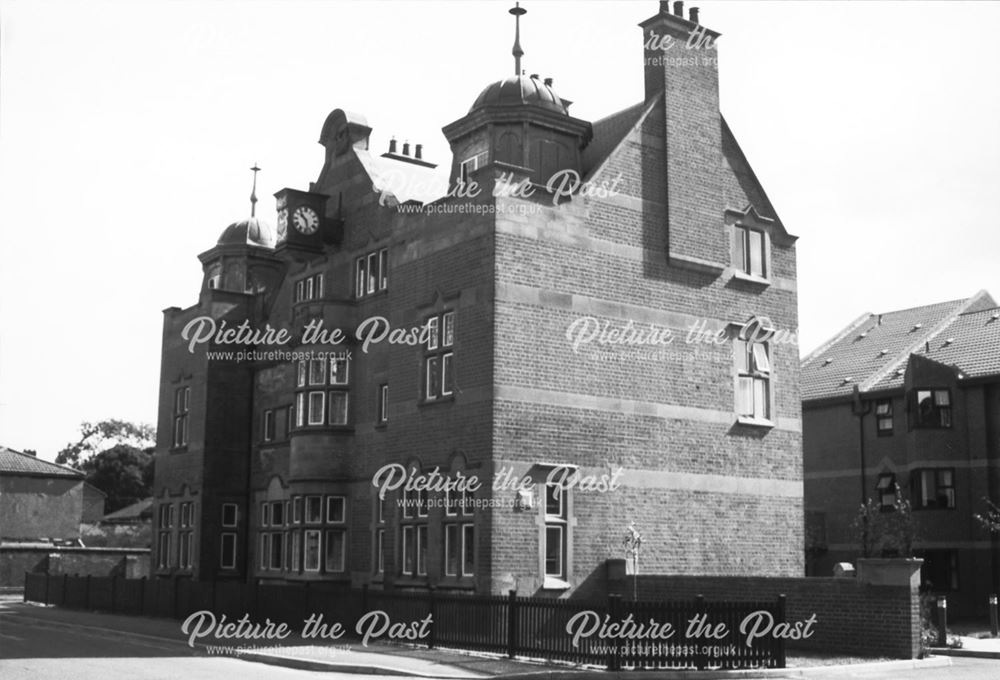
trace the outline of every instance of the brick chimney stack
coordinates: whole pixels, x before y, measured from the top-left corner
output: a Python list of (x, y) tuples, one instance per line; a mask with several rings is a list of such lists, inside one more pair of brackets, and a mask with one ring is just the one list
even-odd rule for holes
[(720, 34), (683, 17), (683, 2), (673, 2), (673, 13), (666, 2), (660, 2), (660, 12), (640, 24), (643, 32), (645, 97), (647, 102), (662, 97), (667, 166), (668, 247), (671, 264), (712, 272), (720, 271), (730, 261), (730, 245), (727, 240), (723, 219), (724, 206), (722, 197), (723, 161), (716, 40)]

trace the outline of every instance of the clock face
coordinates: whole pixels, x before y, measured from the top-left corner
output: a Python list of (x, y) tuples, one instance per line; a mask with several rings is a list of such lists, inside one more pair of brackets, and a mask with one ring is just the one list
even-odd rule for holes
[(308, 235), (315, 233), (319, 226), (319, 218), (316, 212), (312, 209), (305, 206), (301, 206), (294, 211), (292, 215), (292, 222), (294, 226), (300, 233)]
[(287, 210), (283, 209), (278, 211), (277, 220), (277, 236), (279, 241), (284, 241), (287, 235), (288, 217)]

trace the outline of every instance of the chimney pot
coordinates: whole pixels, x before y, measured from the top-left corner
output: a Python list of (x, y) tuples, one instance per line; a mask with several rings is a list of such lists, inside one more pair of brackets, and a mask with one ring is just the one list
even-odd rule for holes
[(699, 7), (693, 7), (689, 9), (689, 19), (692, 23), (699, 24)]
[(422, 144), (415, 144), (414, 158), (419, 159), (423, 158), (422, 157)]
[(553, 78), (549, 77), (544, 79), (544, 84), (547, 86), (551, 87), (553, 83)]
[(539, 78), (539, 74), (535, 73), (530, 75), (530, 78), (534, 80), (538, 80)]
[(395, 154), (397, 149), (397, 141), (394, 137), (390, 139), (388, 152), (392, 154)]
[(411, 155), (410, 154), (410, 145), (408, 141), (407, 141), (403, 143), (402, 151), (402, 155), (407, 156)]
[(670, 14), (670, 0), (660, 0), (659, 4), (660, 10), (660, 14)]
[(679, 17), (683, 18), (683, 8), (684, 4), (683, 0), (675, 0), (674, 5), (673, 3), (674, 14)]

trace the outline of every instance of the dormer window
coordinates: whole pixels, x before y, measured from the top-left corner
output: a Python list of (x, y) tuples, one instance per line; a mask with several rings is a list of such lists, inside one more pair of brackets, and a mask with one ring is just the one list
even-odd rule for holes
[(952, 424), (952, 410), (950, 398), (950, 391), (946, 389), (916, 389), (914, 396), (914, 427), (919, 428), (950, 428)]

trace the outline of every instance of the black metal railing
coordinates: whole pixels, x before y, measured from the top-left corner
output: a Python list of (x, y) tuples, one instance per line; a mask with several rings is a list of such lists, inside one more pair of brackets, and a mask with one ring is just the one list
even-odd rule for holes
[(664, 602), (624, 600), (617, 595), (598, 602), (518, 596), (513, 590), (506, 596), (452, 594), (435, 591), (399, 592), (321, 583), (276, 585), (199, 581), (184, 579), (128, 579), (116, 577), (58, 576), (25, 574), (24, 600), (71, 608), (182, 619), (198, 611), (209, 611), (218, 617), (224, 614), (231, 622), (247, 614), (252, 621), (283, 623), (301, 632), (306, 619), (329, 626), (339, 622), (351, 637), (376, 632), (387, 622), (405, 622), (412, 639), (396, 638), (411, 643), (602, 666), (614, 670), (784, 668), (785, 597), (769, 602), (710, 602), (699, 596), (695, 600)]

